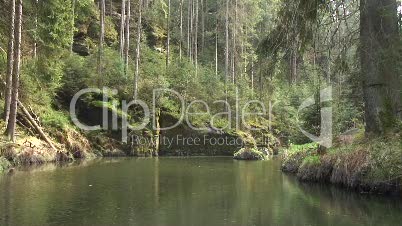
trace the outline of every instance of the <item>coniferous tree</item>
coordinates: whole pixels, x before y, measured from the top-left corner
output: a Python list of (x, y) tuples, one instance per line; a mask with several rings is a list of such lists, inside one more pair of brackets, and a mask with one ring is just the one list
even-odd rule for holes
[(140, 51), (141, 47), (141, 43), (142, 21), (142, 13), (143, 1), (141, 0), (139, 0), (138, 16), (137, 27), (137, 32), (136, 49), (135, 68), (134, 88), (134, 100), (137, 100), (138, 96), (138, 84), (140, 73), (140, 55), (141, 57)]
[(125, 18), (126, 12), (125, 8), (126, 4), (126, 0), (122, 0), (121, 3), (121, 10), (120, 27), (120, 33), (119, 37), (120, 37), (119, 45), (119, 49), (122, 61), (123, 59), (124, 61), (124, 53), (125, 39), (124, 34), (125, 36)]
[(361, 47), (360, 51), (362, 76), (363, 80), (363, 88), (365, 104), (366, 133), (380, 134), (386, 132), (389, 128), (394, 126), (395, 121), (402, 113), (400, 97), (401, 83), (396, 65), (400, 57), (396, 55), (392, 57), (383, 54), (391, 54), (399, 43), (398, 23), (397, 12), (397, 4), (396, 0), (362, 0), (360, 8), (360, 35)]
[(20, 66), (21, 62), (21, 52), (22, 30), (22, 11), (23, 9), (22, 0), (17, 0), (16, 4), (16, 8), (15, 31), (14, 57), (13, 68), (12, 86), (11, 99), (9, 119), (7, 125), (6, 133), (10, 140), (15, 141), (15, 135), (16, 121), (18, 105), (19, 87)]
[(7, 56), (7, 66), (6, 77), (5, 98), (4, 113), (3, 117), (6, 123), (7, 122), (8, 122), (10, 111), (11, 98), (12, 88), (13, 68), (14, 58), (15, 30), (15, 23), (16, 5), (15, 0), (10, 0), (10, 12), (9, 33), (8, 49)]
[(75, 16), (76, 16), (75, 14), (76, 0), (72, 0), (72, 31), (71, 31), (72, 33), (71, 38), (70, 53), (73, 53), (74, 37), (75, 21)]
[(180, 0), (180, 33), (179, 50), (179, 57), (180, 61), (182, 60), (182, 56), (183, 40), (183, 0)]
[(124, 53), (125, 75), (127, 76), (128, 71), (129, 67), (129, 58), (130, 32), (130, 28), (131, 10), (131, 0), (127, 0), (127, 8), (126, 6), (127, 14), (125, 21), (125, 33), (124, 37), (125, 41), (124, 42)]
[(100, 87), (102, 78), (103, 62), (103, 49), (105, 33), (105, 0), (100, 0), (100, 32), (99, 37), (98, 56), (98, 84)]
[(170, 61), (170, 43), (171, 33), (170, 29), (171, 11), (171, 0), (168, 0), (168, 4), (167, 19), (167, 33), (166, 50), (166, 65), (168, 68)]

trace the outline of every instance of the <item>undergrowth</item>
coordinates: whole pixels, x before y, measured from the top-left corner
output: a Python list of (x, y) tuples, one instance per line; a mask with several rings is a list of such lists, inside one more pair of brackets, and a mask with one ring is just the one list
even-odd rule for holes
[(305, 181), (328, 182), (345, 186), (351, 188), (358, 189), (366, 192), (381, 193), (392, 193), (401, 191), (402, 177), (402, 143), (400, 134), (394, 134), (372, 139), (358, 139), (350, 145), (339, 145), (330, 149), (324, 154), (317, 153), (318, 148), (318, 144), (293, 145), (288, 148), (283, 158), (282, 170), (286, 172), (297, 174), (298, 178)]

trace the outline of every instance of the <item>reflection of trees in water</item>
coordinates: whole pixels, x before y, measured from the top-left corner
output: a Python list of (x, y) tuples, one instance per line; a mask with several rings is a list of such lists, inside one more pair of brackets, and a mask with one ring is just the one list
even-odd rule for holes
[(46, 225), (52, 223), (59, 225), (65, 224), (72, 225), (201, 225), (276, 225), (280, 226), (295, 225), (367, 225), (374, 223), (381, 225), (399, 225), (402, 216), (397, 216), (401, 211), (401, 206), (391, 204), (390, 200), (370, 197), (349, 192), (327, 186), (300, 183), (293, 177), (289, 177), (279, 171), (280, 161), (238, 162), (227, 159), (194, 158), (188, 159), (162, 158), (160, 159), (142, 159), (118, 160), (108, 159), (81, 167), (81, 163), (65, 169), (52, 169), (49, 165), (26, 172), (18, 172), (12, 177), (13, 181), (7, 184), (4, 177), (0, 184), (0, 188), (5, 190), (0, 195), (0, 208), (5, 210), (0, 211), (1, 218), (0, 225), (8, 225), (3, 222), (7, 219), (9, 225), (17, 224), (22, 225)]
[(319, 209), (323, 212), (350, 219), (358, 219), (360, 225), (398, 225), (402, 220), (402, 206), (400, 203), (400, 198), (379, 196), (367, 194), (360, 194), (354, 191), (349, 191), (339, 187), (320, 184), (311, 184), (298, 182), (297, 185), (301, 188), (302, 196), (306, 203)]
[(0, 190), (3, 191), (3, 198), (4, 199), (0, 200), (1, 205), (0, 206), (2, 207), (0, 213), (0, 225), (8, 226), (11, 225), (10, 222), (10, 217), (11, 211), (10, 209), (11, 205), (10, 200), (11, 200), (10, 196), (12, 195), (11, 192), (10, 186), (11, 182), (12, 179), (10, 175), (0, 175), (0, 185), (3, 184), (3, 186), (0, 186)]
[(105, 164), (118, 163), (125, 159), (123, 158), (96, 158), (92, 159), (89, 159), (77, 160), (70, 162), (58, 162), (41, 164), (35, 165), (23, 166), (19, 166), (17, 169), (16, 173), (17, 175), (20, 171), (33, 173), (43, 171), (52, 171), (56, 170), (60, 168), (79, 168), (79, 167), (83, 168), (96, 164)]

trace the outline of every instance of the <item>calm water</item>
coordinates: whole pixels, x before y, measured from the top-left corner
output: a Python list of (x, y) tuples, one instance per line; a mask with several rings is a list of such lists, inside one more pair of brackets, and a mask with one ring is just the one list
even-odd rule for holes
[(373, 197), (343, 191), (330, 186), (308, 185), (299, 183), (292, 177), (282, 174), (279, 170), (279, 160), (260, 162), (240, 162), (227, 158), (191, 158), (187, 159), (167, 158), (154, 159), (107, 159), (61, 167), (50, 165), (18, 172), (11, 176), (7, 175), (0, 176), (0, 225), (42, 226), (51, 225), (101, 225), (180, 226), (198, 225), (203, 226), (223, 225), (298, 226), (322, 226), (326, 225), (343, 226), (390, 225), (394, 226), (402, 224), (402, 201), (398, 199)]

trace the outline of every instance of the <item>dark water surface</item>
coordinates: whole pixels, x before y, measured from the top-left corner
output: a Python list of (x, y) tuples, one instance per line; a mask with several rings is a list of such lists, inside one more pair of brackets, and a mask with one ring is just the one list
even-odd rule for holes
[(301, 184), (292, 177), (281, 173), (279, 159), (261, 162), (241, 162), (226, 158), (161, 158), (159, 159), (105, 159), (62, 167), (53, 165), (47, 165), (28, 170), (18, 171), (13, 175), (0, 175), (0, 225), (42, 226), (53, 225), (89, 225), (100, 226), (105, 225), (178, 226), (251, 225), (266, 226), (344, 226), (389, 225), (395, 226), (402, 225), (402, 199), (368, 196), (349, 192), (329, 186)]

